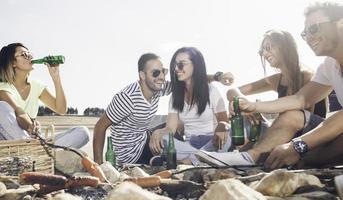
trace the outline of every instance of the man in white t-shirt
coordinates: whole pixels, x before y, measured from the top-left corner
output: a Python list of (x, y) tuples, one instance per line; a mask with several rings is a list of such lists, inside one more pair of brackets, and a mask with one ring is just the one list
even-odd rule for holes
[[(260, 159), (262, 154), (271, 152), (268, 157), (264, 162), (265, 166), (272, 169), (297, 163), (300, 159), (306, 164), (314, 165), (333, 164), (343, 163), (343, 110), (338, 111), (325, 119), (316, 118), (315, 120), (310, 120), (313, 118), (304, 116), (299, 110), (306, 108), (318, 102), (330, 94), (333, 89), (336, 91), (338, 101), (343, 106), (343, 4), (332, 2), (318, 2), (308, 7), (305, 12), (305, 28), (301, 35), (317, 56), (327, 56), (324, 62), (319, 66), (315, 75), (309, 83), (307, 84), (294, 95), (281, 98), (273, 101), (263, 102), (250, 102), (244, 99), (240, 99), (240, 107), (242, 112), (251, 113), (255, 112), (276, 113), (284, 113), (273, 124), (269, 131), (255, 147), (246, 152), (211, 153), (212, 157), (215, 157), (231, 165), (238, 164), (249, 165), (253, 165)], [(300, 136), (293, 134), (307, 126), (308, 126), (307, 119), (309, 119), (309, 126), (317, 127)], [(231, 104), (229, 112), (233, 111)], [(207, 157), (201, 154), (198, 156)]]

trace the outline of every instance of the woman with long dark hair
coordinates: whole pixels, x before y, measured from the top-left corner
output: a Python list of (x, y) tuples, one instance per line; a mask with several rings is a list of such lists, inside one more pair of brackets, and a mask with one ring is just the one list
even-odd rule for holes
[(193, 47), (184, 47), (177, 50), (174, 54), (171, 60), (170, 66), (172, 89), (172, 96), (169, 105), (169, 110), (166, 128), (157, 130), (153, 132), (150, 146), (154, 153), (160, 153), (162, 144), (161, 140), (164, 135), (171, 131), (175, 133), (180, 123), (184, 126), (184, 142), (176, 141), (177, 157), (178, 160), (184, 159), (194, 151), (198, 149), (204, 149), (208, 151), (227, 151), (230, 144), (227, 129), (227, 123), (228, 119), (224, 101), (219, 92), (213, 85), (208, 83), (206, 74), (206, 67), (204, 58), (201, 52), (197, 49)]

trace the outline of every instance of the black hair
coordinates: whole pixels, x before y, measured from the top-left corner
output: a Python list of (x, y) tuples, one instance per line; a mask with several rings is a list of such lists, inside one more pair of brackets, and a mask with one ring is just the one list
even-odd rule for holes
[(193, 92), (191, 100), (191, 108), (195, 103), (198, 107), (197, 115), (201, 115), (203, 113), (206, 107), (206, 104), (210, 104), (209, 93), (209, 88), (207, 79), (207, 75), (205, 62), (202, 53), (197, 49), (193, 47), (184, 47), (177, 50), (174, 54), (171, 60), (170, 65), (170, 75), (171, 79), (172, 87), (173, 108), (182, 113), (184, 106), (184, 101), (186, 90), (184, 81), (179, 81), (176, 76), (175, 72), (176, 56), (180, 53), (186, 53), (188, 54), (193, 65), (193, 72), (192, 76), (193, 84)]
[(151, 53), (148, 53), (144, 54), (139, 58), (138, 63), (138, 72), (143, 71), (144, 71), (145, 67), (147, 62), (151, 60), (159, 59), (160, 57), (155, 54)]
[(15, 79), (15, 73), (13, 69), (12, 64), (13, 63), (15, 59), (15, 54), (17, 46), (18, 47), (22, 47), (26, 49), (28, 49), (21, 43), (12, 43), (8, 45), (3, 47), (2, 48), (0, 51), (0, 82), (6, 82), (13, 83)]

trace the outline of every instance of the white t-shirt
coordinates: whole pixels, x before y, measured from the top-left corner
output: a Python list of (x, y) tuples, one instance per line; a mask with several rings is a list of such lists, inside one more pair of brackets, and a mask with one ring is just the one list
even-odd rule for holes
[(38, 114), (39, 104), (40, 101), (39, 98), (41, 94), (46, 87), (45, 85), (40, 82), (36, 80), (28, 80), (31, 86), (30, 92), (27, 98), (26, 99), (22, 99), (22, 98), (17, 90), (13, 84), (6, 83), (2, 82), (0, 84), (0, 90), (2, 90), (10, 93), (18, 105), (19, 106), (32, 118), (36, 118), (37, 114)]
[(224, 112), (226, 111), (224, 100), (220, 94), (216, 87), (209, 83), (210, 106), (208, 103), (203, 113), (199, 117), (197, 113), (198, 109), (197, 105), (193, 105), (192, 109), (185, 101), (184, 107), (182, 112), (180, 113), (176, 110), (172, 108), (172, 95), (169, 101), (169, 113), (179, 113), (179, 118), (184, 124), (184, 129), (186, 138), (188, 138), (192, 135), (200, 135), (213, 132), (217, 124), (215, 113)]
[(330, 57), (327, 57), (324, 61), (318, 68), (316, 72), (316, 73), (312, 79), (312, 81), (316, 82), (321, 84), (330, 86), (335, 90), (337, 98), (340, 104), (343, 106), (343, 77), (342, 77), (339, 63), (334, 59)]

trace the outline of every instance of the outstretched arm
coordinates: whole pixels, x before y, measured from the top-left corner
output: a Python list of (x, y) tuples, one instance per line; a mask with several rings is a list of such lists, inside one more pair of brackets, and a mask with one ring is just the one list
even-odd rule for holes
[[(331, 86), (324, 85), (316, 82), (311, 81), (307, 84), (294, 95), (289, 96), (277, 99), (273, 101), (259, 102), (251, 102), (244, 100), (245, 99), (240, 100), (240, 108), (242, 112), (259, 112), (274, 113), (278, 113), (283, 112), (288, 110), (303, 109), (307, 108), (316, 103), (327, 96), (332, 90)], [(232, 106), (230, 104), (230, 109)]]
[(228, 85), (230, 85), (234, 82), (234, 78), (233, 74), (229, 72), (225, 73), (221, 72), (218, 72), (213, 75), (207, 75), (208, 82), (216, 81), (220, 82), (224, 85), (230, 86)]
[(234, 96), (244, 97), (245, 96), (273, 90), (276, 91), (277, 86), (279, 81), (280, 74), (277, 74), (270, 76), (241, 86), (237, 88), (233, 88), (228, 90), (227, 93), (227, 99), (230, 101), (232, 101)]

